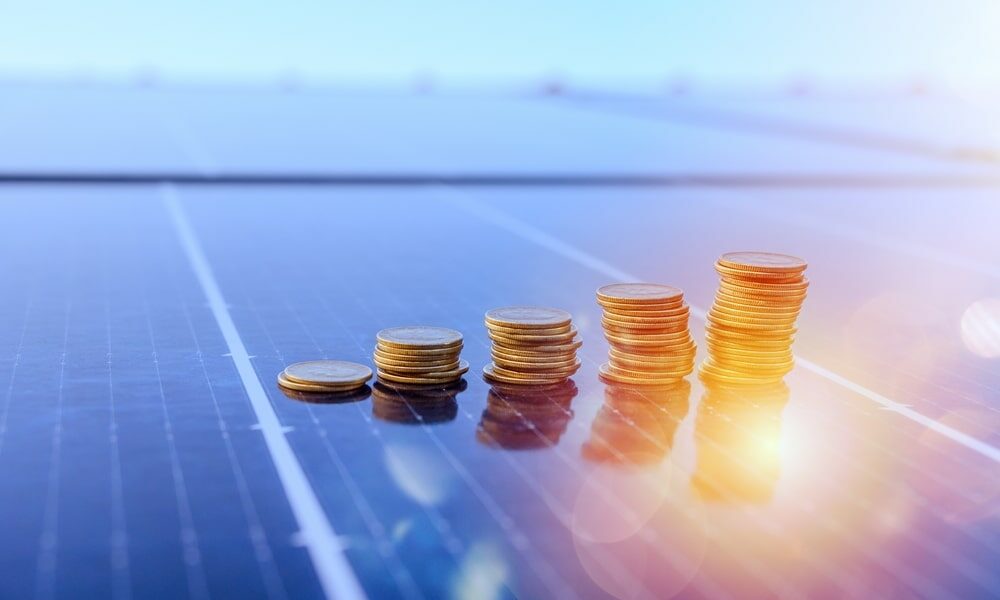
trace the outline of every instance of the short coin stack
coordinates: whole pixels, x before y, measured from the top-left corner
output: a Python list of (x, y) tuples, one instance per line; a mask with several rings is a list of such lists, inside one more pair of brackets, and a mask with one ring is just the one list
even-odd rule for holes
[(682, 290), (668, 285), (641, 283), (621, 283), (604, 286), (597, 290), (597, 301), (604, 309), (602, 324), (606, 338), (610, 343), (609, 361), (600, 367), (600, 377), (607, 382), (640, 385), (672, 385), (692, 372), (694, 368), (696, 346), (688, 327), (689, 308), (684, 300)]
[(296, 363), (288, 366), (278, 376), (278, 383), (284, 388), (300, 392), (329, 393), (349, 392), (362, 387), (372, 376), (372, 370), (367, 366), (351, 362), (336, 360), (319, 360)]
[(460, 353), (463, 346), (463, 335), (456, 330), (438, 327), (416, 326), (386, 328), (377, 333), (377, 343), (373, 358), (376, 365), (379, 380), (397, 384), (436, 385), (447, 385), (460, 379), (469, 367), (468, 362), (460, 360)]
[(554, 308), (514, 306), (492, 310), (486, 313), (485, 321), (492, 344), (492, 361), (484, 369), (484, 374), (490, 381), (519, 385), (539, 385), (563, 382), (573, 375), (581, 366), (575, 352), (582, 344), (577, 337), (577, 331), (568, 312)]
[(758, 252), (737, 252), (721, 255), (715, 266), (722, 279), (714, 303), (708, 315), (706, 334), (709, 356), (699, 369), (703, 377), (726, 383), (755, 383), (779, 380), (792, 369), (794, 363), (791, 346), (796, 329), (794, 325), (806, 295), (808, 284), (804, 274), (807, 265), (802, 259), (787, 255)]

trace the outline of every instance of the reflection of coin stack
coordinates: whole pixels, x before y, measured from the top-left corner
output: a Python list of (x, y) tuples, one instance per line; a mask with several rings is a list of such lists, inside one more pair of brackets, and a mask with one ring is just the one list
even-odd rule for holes
[(442, 387), (436, 387), (424, 385), (412, 385), (377, 382), (372, 387), (372, 413), (376, 418), (386, 421), (410, 424), (427, 424), (451, 421), (458, 415), (457, 395), (467, 386), (465, 380)]
[(708, 315), (706, 334), (709, 357), (701, 366), (700, 375), (720, 382), (749, 383), (779, 380), (792, 369), (794, 363), (791, 346), (795, 329), (795, 322), (806, 294), (808, 282), (803, 275), (807, 264), (799, 258), (785, 255), (755, 252), (740, 252), (721, 255), (715, 266), (722, 278), (714, 303)]
[(484, 318), (492, 344), (491, 352), (493, 361), (484, 368), (484, 375), (491, 381), (512, 384), (543, 385), (564, 382), (581, 367), (575, 353), (581, 344), (569, 313), (558, 309), (535, 307), (508, 307), (489, 311)]
[(597, 291), (597, 300), (604, 310), (602, 322), (605, 335), (610, 344), (609, 361), (600, 367), (600, 375), (606, 382), (640, 385), (659, 385), (675, 383), (693, 371), (696, 347), (688, 328), (689, 309), (683, 298), (683, 293), (680, 289), (665, 285), (636, 283), (606, 285)]
[(690, 383), (684, 379), (670, 386), (652, 387), (641, 387), (613, 384), (606, 385), (604, 404), (591, 425), (591, 437), (582, 447), (583, 458), (596, 462), (624, 464), (652, 464), (660, 462), (672, 446), (676, 427), (688, 412), (690, 389)]
[(770, 500), (780, 472), (781, 413), (789, 398), (789, 389), (783, 381), (752, 385), (739, 385), (718, 383), (711, 379), (706, 379), (705, 392), (699, 405), (695, 423), (697, 451), (695, 472), (692, 478), (692, 487), (704, 499), (721, 502), (745, 502), (762, 503)]
[(513, 449), (529, 449), (556, 445), (572, 417), (570, 406), (578, 391), (575, 383), (571, 379), (560, 383), (544, 386), (509, 385), (501, 383), (492, 384), (487, 397), (487, 404), (477, 430), (477, 439), (485, 445)]
[(374, 361), (377, 367), (378, 378), (383, 381), (402, 384), (443, 385), (457, 381), (469, 368), (468, 362), (460, 360), (460, 353), (463, 346), (463, 335), (456, 330), (438, 327), (411, 326), (384, 329), (377, 334), (377, 344), (374, 354)]

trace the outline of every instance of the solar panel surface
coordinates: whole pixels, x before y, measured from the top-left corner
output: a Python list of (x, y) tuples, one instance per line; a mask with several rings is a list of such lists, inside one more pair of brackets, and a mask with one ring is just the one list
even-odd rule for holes
[[(997, 293), (996, 207), (992, 188), (753, 188), (202, 186), (5, 184), (0, 195), (7, 235), (0, 239), (7, 287), (0, 303), (0, 521), (5, 525), (0, 596), (269, 597), (615, 597), (880, 596), (981, 597), (998, 593), (997, 360), (983, 355), (994, 336), (969, 337), (967, 308)], [(813, 284), (799, 323), (798, 366), (782, 386), (757, 394), (734, 394), (696, 379), (670, 393), (634, 393), (599, 383), (596, 374), (607, 353), (593, 291), (611, 280), (638, 279), (679, 284), (693, 306), (692, 330), (703, 347), (703, 316), (718, 282), (711, 263), (723, 250), (760, 247), (805, 256)], [(430, 395), (372, 386), (349, 398), (310, 398), (282, 393), (273, 379), (289, 362), (326, 357), (368, 362), (379, 328), (415, 322), (454, 327), (467, 336), (463, 355), (475, 368), (458, 388)], [(496, 306), (527, 302), (570, 310), (585, 342), (574, 386), (522, 393), (492, 387), (474, 373), (490, 359), (482, 313)], [(658, 169), (660, 162), (630, 162), (614, 145), (567, 145), (552, 163), (541, 149), (512, 157), (475, 129), (456, 145), (428, 134), (399, 146), (370, 139), (372, 152), (388, 147), (380, 170), (554, 168), (588, 174), (596, 167)], [(264, 125), (250, 134), (253, 148), (241, 156), (239, 136), (204, 121), (191, 126), (193, 144), (219, 169), (328, 169), (353, 164), (351, 141), (306, 132), (304, 146), (271, 153)], [(587, 113), (498, 101), (491, 132), (515, 123), (525, 136), (547, 114), (568, 131), (614, 131), (611, 140), (643, 138), (649, 128), (636, 120), (592, 123)], [(204, 170), (190, 153), (166, 140), (182, 160), (70, 155), (37, 170)], [(872, 150), (874, 163), (817, 141), (827, 172), (921, 172), (913, 157)], [(780, 174), (785, 142), (758, 137), (755, 163)], [(667, 166), (694, 160), (685, 145), (669, 145)], [(451, 98), (434, 109), (439, 125), (462, 103)], [(689, 163), (739, 174), (741, 162)], [(694, 133), (708, 161), (717, 142)], [(964, 173), (964, 165), (940, 160), (940, 173)], [(279, 110), (275, 119), (305, 119)]]

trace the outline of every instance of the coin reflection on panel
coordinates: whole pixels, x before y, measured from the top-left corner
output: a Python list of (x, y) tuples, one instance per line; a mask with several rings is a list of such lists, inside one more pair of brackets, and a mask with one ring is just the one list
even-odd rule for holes
[(581, 451), (584, 458), (594, 462), (614, 464), (646, 465), (660, 463), (671, 449), (678, 424), (686, 416), (689, 407), (690, 383), (684, 379), (676, 383), (664, 386), (634, 386), (622, 384), (607, 384), (605, 388), (605, 401), (591, 425), (591, 436), (584, 444)]
[(375, 418), (386, 421), (407, 424), (431, 424), (448, 422), (454, 420), (458, 413), (457, 395), (467, 387), (467, 382), (463, 379), (455, 383), (445, 386), (437, 386), (394, 384), (378, 381), (373, 385), (372, 398), (372, 413)]
[(487, 398), (487, 405), (477, 429), (477, 440), (487, 446), (509, 449), (531, 449), (548, 447), (557, 444), (573, 416), (570, 404), (579, 391), (572, 379), (554, 384), (544, 385), (518, 385), (496, 382), (491, 385)]
[(717, 383), (705, 378), (705, 389), (696, 418), (696, 464), (692, 482), (693, 489), (703, 499), (710, 502), (763, 504), (769, 502), (773, 494), (781, 469), (781, 440), (782, 412), (789, 399), (789, 389), (783, 381), (759, 385), (738, 385)]
[(344, 404), (362, 401), (368, 398), (372, 392), (372, 388), (367, 385), (361, 387), (350, 391), (325, 393), (317, 392), (306, 392), (294, 390), (278, 385), (277, 387), (287, 398), (297, 401), (312, 404)]

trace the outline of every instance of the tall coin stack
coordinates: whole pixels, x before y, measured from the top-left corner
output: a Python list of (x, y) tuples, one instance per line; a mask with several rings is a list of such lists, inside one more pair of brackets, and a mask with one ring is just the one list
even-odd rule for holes
[(597, 290), (597, 301), (604, 309), (602, 324), (606, 338), (610, 343), (609, 361), (600, 367), (600, 377), (607, 382), (640, 385), (669, 385), (677, 382), (692, 372), (694, 368), (696, 346), (688, 327), (689, 308), (683, 298), (683, 290), (667, 285), (640, 283), (621, 283), (604, 286)]
[(377, 343), (373, 358), (377, 368), (378, 380), (393, 384), (447, 385), (460, 379), (469, 367), (468, 362), (460, 360), (460, 353), (463, 346), (463, 335), (455, 330), (441, 327), (409, 326), (384, 329), (377, 333)]
[(779, 380), (793, 368), (794, 362), (791, 346), (796, 329), (795, 323), (806, 295), (808, 280), (803, 276), (807, 265), (802, 259), (789, 255), (758, 252), (736, 252), (722, 255), (714, 265), (722, 278), (713, 305), (707, 316), (706, 335), (709, 356), (701, 366), (700, 372), (703, 377), (726, 383), (757, 383)]
[(553, 384), (565, 381), (579, 369), (580, 363), (575, 352), (582, 344), (577, 337), (577, 331), (568, 312), (554, 308), (516, 306), (491, 310), (485, 314), (485, 322), (492, 345), (492, 362), (484, 367), (484, 375), (491, 381), (510, 384), (531, 385)]

